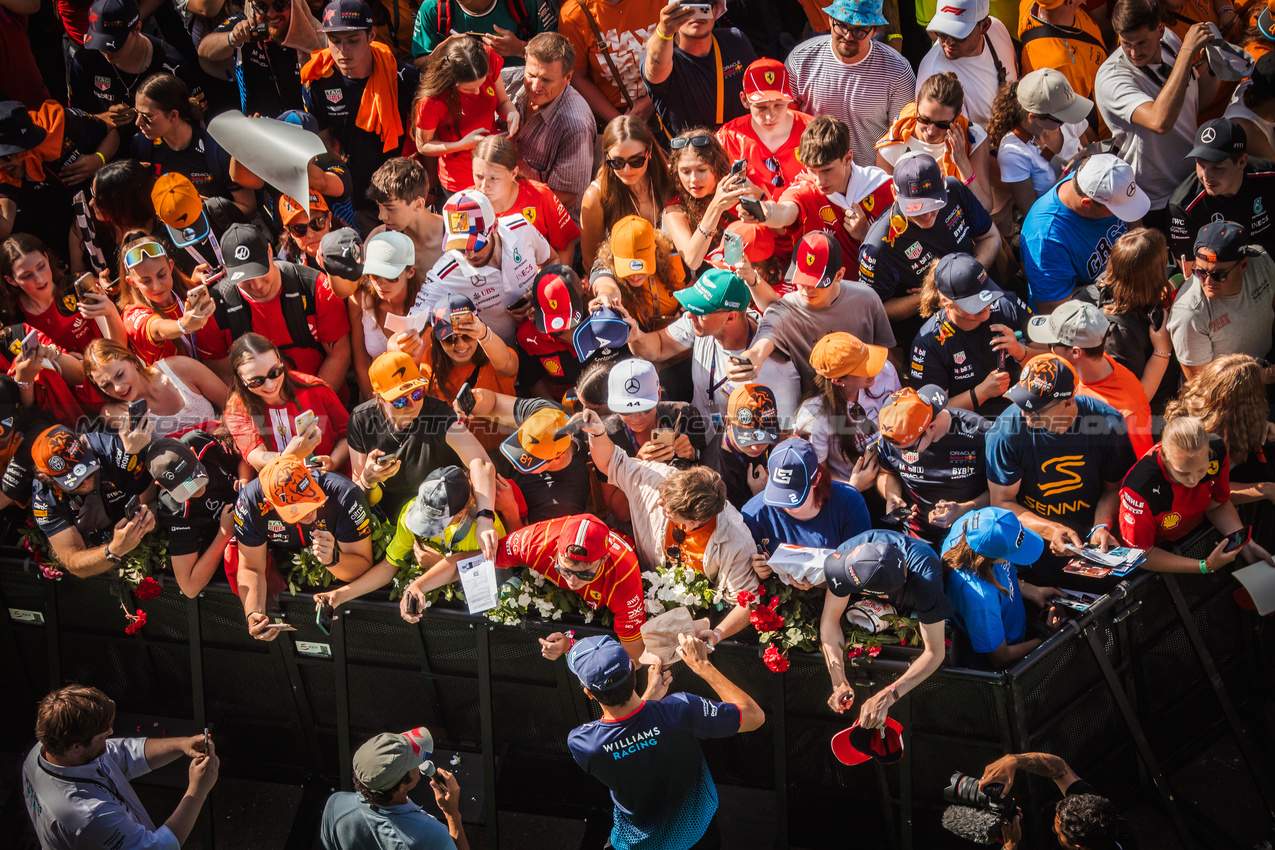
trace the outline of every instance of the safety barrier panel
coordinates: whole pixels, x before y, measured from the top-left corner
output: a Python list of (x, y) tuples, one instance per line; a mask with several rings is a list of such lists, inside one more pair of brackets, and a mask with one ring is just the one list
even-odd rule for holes
[[(238, 599), (223, 582), (189, 601), (166, 576), (163, 595), (144, 604), (147, 621), (139, 636), (128, 636), (111, 580), (45, 580), (16, 546), (0, 546), (0, 636), (9, 698), (4, 703), (6, 730), (31, 730), (33, 703), (50, 687), (70, 681), (98, 686), (115, 699), (121, 712), (184, 719), (196, 728), (212, 722), (226, 771), (308, 786), (302, 815), (313, 830), (328, 787), (350, 785), (350, 755), (359, 742), (376, 732), (428, 725), (441, 749), (459, 751), (483, 767), (465, 793), (479, 800), (465, 815), (483, 823), (488, 848), (498, 846), (497, 809), (581, 817), (610, 811), (606, 793), (577, 769), (564, 746), (568, 730), (599, 715), (561, 662), (544, 661), (537, 640), (562, 625), (530, 621), (512, 629), (460, 611), (432, 607), (416, 627), (401, 621), (396, 603), (364, 598), (341, 607), (330, 637), (316, 627), (309, 595), (283, 596), (282, 606), (297, 629), (268, 644), (249, 638)], [(820, 846), (845, 837), (850, 810), (858, 846), (922, 847), (953, 846), (938, 824), (948, 777), (956, 769), (974, 773), (1003, 753), (1034, 750), (1056, 753), (1119, 799), (1155, 787), (1181, 834), (1197, 828), (1199, 812), (1187, 824), (1163, 775), (1227, 725), (1251, 754), (1235, 705), (1266, 699), (1270, 668), (1260, 649), (1258, 618), (1234, 604), (1235, 581), (1226, 575), (1171, 577), (1136, 572), (1078, 620), (1071, 621), (1013, 669), (995, 674), (944, 666), (891, 711), (906, 729), (904, 758), (898, 765), (844, 767), (830, 754), (829, 739), (854, 719), (828, 710), (829, 681), (821, 656), (792, 654), (787, 674), (769, 673), (754, 646), (726, 641), (713, 655), (714, 663), (761, 704), (768, 722), (757, 732), (704, 744), (717, 783), (776, 791), (776, 846)], [(900, 676), (913, 656), (908, 649), (889, 648), (879, 657), (851, 670), (859, 701)], [(1052, 782), (1023, 780), (1016, 791), (1030, 824), (1044, 824)], [(711, 696), (703, 682), (677, 665), (673, 688)], [(1258, 766), (1254, 777), (1269, 809), (1275, 798)], [(1194, 539), (1187, 550), (1209, 552), (1216, 535)], [(303, 828), (290, 846), (309, 847)], [(577, 637), (598, 631), (577, 623)]]

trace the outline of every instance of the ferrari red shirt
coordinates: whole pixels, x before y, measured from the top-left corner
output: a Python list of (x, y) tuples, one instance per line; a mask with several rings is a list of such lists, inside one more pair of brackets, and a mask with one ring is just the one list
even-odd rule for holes
[(1157, 444), (1135, 464), (1126, 477), (1121, 490), (1119, 519), (1121, 536), (1128, 546), (1141, 548), (1180, 540), (1199, 526), (1211, 504), (1225, 502), (1230, 498), (1229, 461), (1225, 445), (1221, 438), (1210, 435), (1208, 472), (1203, 480), (1194, 487), (1188, 488), (1173, 481), (1165, 470), (1161, 457), (1161, 445)]
[(791, 109), (793, 123), (789, 137), (778, 151), (772, 151), (758, 136), (752, 124), (751, 114), (740, 116), (724, 124), (717, 132), (717, 138), (724, 148), (730, 160), (744, 159), (747, 164), (747, 177), (756, 185), (764, 189), (769, 200), (777, 200), (788, 185), (794, 184), (805, 169), (797, 155), (801, 135), (813, 118), (809, 115)]
[[(638, 560), (633, 548), (614, 530), (608, 533), (608, 549), (606, 558), (596, 578), (577, 592), (590, 608), (605, 607), (613, 613), (615, 630), (620, 641), (629, 642), (641, 638), (640, 628), (645, 622), (644, 596)], [(495, 566), (502, 568), (525, 566), (544, 576), (547, 580), (564, 589), (569, 589), (556, 568), (556, 554), (561, 533), (570, 517), (560, 517), (532, 524), (507, 535), (501, 539)]]
[[(842, 247), (843, 263), (852, 275), (859, 255), (860, 243), (852, 238), (843, 225), (847, 208), (821, 192), (813, 180), (803, 176), (784, 193), (780, 200), (797, 204), (799, 210), (797, 220), (786, 230), (795, 245), (808, 233), (823, 231), (837, 238)], [(860, 212), (870, 224), (890, 209), (894, 201), (892, 180), (888, 174), (877, 168), (865, 169), (855, 165), (845, 199), (859, 207)]]
[(518, 181), (519, 190), (512, 207), (497, 213), (498, 217), (519, 212), (541, 233), (555, 250), (564, 252), (580, 234), (580, 230), (555, 193), (545, 183), (521, 177)]

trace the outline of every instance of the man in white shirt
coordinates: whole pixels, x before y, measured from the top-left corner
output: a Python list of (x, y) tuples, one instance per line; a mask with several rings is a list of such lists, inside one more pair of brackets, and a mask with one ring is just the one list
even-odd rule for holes
[(510, 346), (515, 345), (516, 323), (530, 318), (532, 309), (529, 296), (536, 274), (550, 259), (550, 247), (547, 241), (520, 212), (497, 218), (490, 201), (480, 192), (471, 189), (459, 192), (449, 198), (444, 207), (445, 253), (428, 273), (412, 308), (413, 314), (429, 310), (443, 295), (451, 293), (465, 296), (476, 306), (478, 317)]
[(904, 106), (912, 100), (915, 77), (907, 59), (874, 38), (888, 22), (882, 13), (882, 0), (838, 0), (822, 10), (830, 16), (831, 33), (810, 39), (796, 46), (786, 61), (797, 110), (813, 116), (826, 115), (836, 117), (850, 126), (853, 160), (866, 164), (875, 162), (874, 145), (886, 132)]
[[(1149, 228), (1164, 230), (1167, 223), (1167, 203), (1176, 186), (1190, 174), (1194, 164), (1188, 157), (1193, 146), (1199, 105), (1211, 103), (1217, 91), (1218, 79), (1207, 73), (1198, 78), (1190, 60), (1213, 38), (1206, 24), (1193, 24), (1182, 41), (1159, 21), (1159, 5), (1142, 0), (1119, 0), (1111, 17), (1120, 46), (1099, 69), (1095, 82), (1094, 98), (1120, 156), (1133, 167), (1137, 184), (1150, 196), (1151, 210), (1142, 223)], [(1176, 61), (1180, 55), (1187, 61)]]
[(964, 90), (963, 113), (969, 121), (985, 126), (989, 123), (996, 94), (1002, 84), (1018, 80), (1016, 54), (1010, 34), (1003, 23), (990, 16), (990, 0), (945, 0), (927, 26), (927, 32), (936, 41), (918, 66), (916, 92), (923, 81), (932, 75), (949, 71), (957, 74)]
[[(47, 694), (37, 708), (36, 736), (40, 742), (27, 754), (22, 770), (23, 796), (41, 846), (47, 850), (92, 850), (112, 848), (177, 850), (188, 838), (206, 798), (218, 778), (219, 762), (211, 742), (205, 736), (149, 738), (108, 738), (113, 731), (116, 704), (97, 688), (69, 685)], [(157, 830), (129, 782), (184, 755), (191, 756), (188, 788), (173, 813)]]
[[(653, 361), (664, 361), (692, 349), (693, 404), (709, 427), (706, 437), (711, 440), (724, 422), (731, 393), (739, 384), (727, 378), (731, 357), (741, 356), (756, 334), (756, 325), (746, 312), (751, 300), (749, 288), (739, 276), (729, 270), (710, 269), (692, 286), (674, 294), (686, 312), (676, 321), (655, 333), (643, 333), (635, 321), (630, 321), (629, 348), (636, 356)], [(782, 430), (789, 431), (799, 399), (799, 376), (794, 365), (782, 356), (768, 358), (758, 371), (758, 381), (773, 389)]]

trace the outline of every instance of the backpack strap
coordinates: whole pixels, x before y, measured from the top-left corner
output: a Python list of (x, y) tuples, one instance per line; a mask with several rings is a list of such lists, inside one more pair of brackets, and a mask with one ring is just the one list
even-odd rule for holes
[(1078, 29), (1071, 31), (1062, 29), (1052, 24), (1036, 19), (1038, 24), (1020, 35), (1020, 44), (1024, 47), (1033, 41), (1045, 38), (1054, 38), (1062, 40), (1073, 40), (1078, 42), (1092, 45), (1106, 51), (1105, 45), (1091, 34)]
[(595, 37), (596, 43), (617, 86), (627, 106), (631, 109), (635, 103), (628, 93), (605, 40), (596, 21), (583, 0), (575, 0), (585, 17)]
[(315, 349), (326, 356), (326, 348), (314, 337), (307, 319), (317, 313), (317, 294), (318, 272), (307, 267), (288, 262), (277, 262), (280, 269), (282, 286), (279, 297), (282, 312), (292, 343), (291, 347)]

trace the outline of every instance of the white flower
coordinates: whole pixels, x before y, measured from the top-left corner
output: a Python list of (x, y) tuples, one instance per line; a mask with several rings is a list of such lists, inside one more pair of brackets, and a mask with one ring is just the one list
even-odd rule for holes
[(689, 588), (684, 584), (678, 583), (673, 586), (672, 590), (674, 594), (678, 596), (682, 596), (688, 593)]
[(692, 606), (696, 605), (699, 601), (693, 594), (687, 594), (681, 598), (682, 604), (688, 606)]
[(518, 598), (517, 602), (518, 606), (525, 608), (531, 603), (532, 599), (529, 593), (524, 590), (522, 594)]
[(672, 590), (665, 588), (661, 588), (656, 595), (657, 599), (661, 601), (670, 601), (674, 599), (674, 593)]
[(584, 621), (586, 624), (592, 622), (594, 618), (594, 614), (593, 610), (588, 610), (584, 616)]
[(534, 581), (534, 585), (537, 587), (543, 587), (545, 584), (545, 579), (543, 576), (536, 574)]
[(449, 762), (453, 766), (459, 765), (461, 762), (461, 758), (459, 754), (454, 754)]
[(690, 568), (686, 568), (684, 571), (684, 582), (690, 583), (695, 580), (696, 574), (694, 570)]
[(661, 613), (663, 609), (661, 605), (657, 602), (651, 601), (647, 601), (646, 605), (647, 613), (654, 615)]
[(556, 620), (560, 620), (562, 616), (562, 610), (554, 610), (553, 614), (551, 619)]

